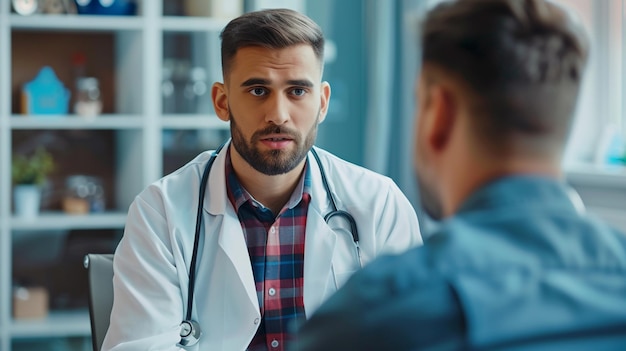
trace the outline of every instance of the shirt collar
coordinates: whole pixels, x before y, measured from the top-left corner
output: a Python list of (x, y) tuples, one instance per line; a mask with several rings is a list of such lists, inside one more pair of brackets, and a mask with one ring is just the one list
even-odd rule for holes
[[(256, 208), (262, 209), (266, 209), (265, 206), (253, 198), (237, 179), (231, 161), (230, 147), (229, 149), (228, 147), (225, 162), (226, 184), (228, 197), (236, 212), (238, 212), (240, 207), (245, 203), (249, 203)], [(299, 181), (290, 198), (284, 206), (282, 212), (287, 209), (291, 209), (297, 206), (302, 200), (305, 195), (309, 198), (311, 197), (311, 171), (309, 165), (308, 157), (307, 159), (304, 171)]]
[(557, 206), (561, 209), (569, 208), (578, 212), (580, 211), (570, 195), (572, 190), (564, 183), (556, 179), (538, 175), (513, 175), (492, 180), (481, 187), (472, 194), (463, 202), (458, 211), (460, 213), (495, 208), (518, 208), (521, 206), (541, 207), (552, 206)]

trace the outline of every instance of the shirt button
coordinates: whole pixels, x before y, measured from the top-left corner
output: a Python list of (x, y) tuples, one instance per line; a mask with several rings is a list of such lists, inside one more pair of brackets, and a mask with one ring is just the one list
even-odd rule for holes
[(274, 226), (273, 225), (270, 229), (270, 233), (273, 234), (274, 234), (276, 230)]
[(259, 318), (255, 318), (254, 320), (254, 324), (257, 325), (259, 324), (260, 320)]
[(274, 296), (276, 294), (276, 290), (274, 288), (270, 288), (268, 291), (268, 292), (270, 296)]
[(279, 346), (279, 342), (276, 340), (272, 340), (271, 345), (273, 348), (277, 348)]

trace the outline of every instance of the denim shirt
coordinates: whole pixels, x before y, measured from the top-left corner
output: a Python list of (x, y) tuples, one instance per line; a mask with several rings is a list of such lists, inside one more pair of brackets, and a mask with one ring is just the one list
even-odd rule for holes
[(556, 180), (533, 176), (516, 176), (498, 179), (482, 187), (465, 201), (456, 215), (442, 222), (423, 247), (412, 249), (400, 255), (381, 257), (357, 274), (339, 291), (300, 329), (299, 343), (293, 350), (448, 350), (471, 349), (536, 350), (613, 350), (626, 349), (626, 235), (579, 209), (571, 199), (569, 188)]

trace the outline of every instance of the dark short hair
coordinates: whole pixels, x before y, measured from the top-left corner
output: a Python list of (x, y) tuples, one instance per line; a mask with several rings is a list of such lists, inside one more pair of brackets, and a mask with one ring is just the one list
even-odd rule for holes
[(421, 30), (422, 60), (424, 65), (431, 64), (461, 81), (468, 89), (476, 122), (473, 126), (483, 139), (500, 144), (513, 134), (532, 137), (547, 136), (560, 145), (564, 143), (572, 123), (574, 111), (588, 53), (587, 35), (567, 12), (555, 5), (543, 0), (458, 0), (442, 3), (428, 13)]
[(321, 28), (310, 18), (296, 11), (288, 9), (269, 9), (247, 13), (230, 21), (221, 33), (220, 37), (222, 41), (221, 51), (222, 63), (222, 70), (225, 76), (229, 70), (232, 60), (240, 48), (254, 46), (258, 46), (273, 49), (280, 49), (301, 44), (307, 44), (311, 46), (321, 65), (323, 60), (324, 48), (324, 38)]

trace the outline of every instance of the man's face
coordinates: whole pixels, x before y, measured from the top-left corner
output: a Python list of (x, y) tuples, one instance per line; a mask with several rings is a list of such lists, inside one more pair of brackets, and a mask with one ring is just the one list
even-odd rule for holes
[[(305, 157), (307, 153), (313, 145), (317, 134), (317, 122), (312, 125), (308, 132), (303, 134), (299, 133), (295, 130), (275, 125), (270, 125), (264, 129), (258, 130), (247, 140), (242, 129), (237, 123), (237, 118), (231, 114), (230, 117), (231, 122), (230, 127), (233, 146), (246, 162), (256, 170), (267, 175), (275, 175), (287, 173), (295, 168)], [(293, 144), (293, 148), (278, 147), (273, 145), (277, 143), (286, 143), (283, 141), (272, 141), (276, 138), (280, 138), (289, 139), (289, 143)], [(258, 145), (265, 145), (269, 143), (272, 146), (268, 148), (259, 147)]]
[(437, 181), (438, 179), (436, 165), (432, 158), (437, 156), (431, 149), (429, 145), (429, 137), (428, 133), (432, 122), (433, 114), (431, 100), (429, 94), (429, 85), (423, 75), (419, 79), (416, 94), (416, 98), (418, 102), (418, 108), (416, 116), (414, 145), (414, 165), (418, 183), (418, 187), (421, 204), (425, 212), (434, 219), (440, 219), (443, 215), (443, 208), (437, 192)]
[(327, 83), (321, 83), (321, 65), (310, 45), (298, 45), (281, 49), (271, 49), (260, 47), (246, 47), (239, 49), (234, 58), (224, 86), (227, 117), (230, 121), (232, 143), (237, 153), (254, 169), (266, 175), (275, 175), (289, 172), (301, 164), (315, 141), (318, 124), (325, 118), (330, 89)]

